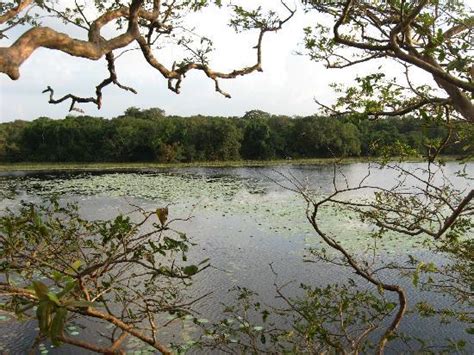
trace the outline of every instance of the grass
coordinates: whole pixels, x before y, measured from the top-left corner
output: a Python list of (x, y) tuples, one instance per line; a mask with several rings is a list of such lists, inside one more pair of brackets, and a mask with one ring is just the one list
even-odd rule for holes
[[(208, 167), (212, 168), (227, 167), (255, 167), (270, 166), (293, 165), (320, 165), (333, 164), (334, 162), (349, 163), (363, 163), (369, 161), (368, 157), (358, 157), (356, 158), (346, 158), (342, 159), (330, 158), (296, 159), (290, 160), (268, 160), (262, 161), (258, 160), (222, 161), (210, 161), (186, 163), (157, 163), (151, 162), (117, 163), (53, 163), (49, 162), (41, 163), (28, 163), (24, 162), (18, 163), (0, 163), (0, 172), (31, 171), (99, 171), (136, 170), (163, 169), (195, 167)], [(403, 161), (420, 162), (425, 160), (422, 157), (411, 157)], [(442, 157), (446, 160), (455, 160), (456, 157)], [(394, 162), (400, 158), (393, 157)], [(369, 159), (373, 161), (373, 158)]]

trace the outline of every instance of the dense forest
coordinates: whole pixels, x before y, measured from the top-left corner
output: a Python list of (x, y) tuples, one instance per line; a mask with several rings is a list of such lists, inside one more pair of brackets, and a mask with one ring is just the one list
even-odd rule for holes
[(111, 119), (86, 116), (69, 116), (61, 120), (41, 117), (31, 122), (18, 120), (0, 125), (0, 161), (9, 162), (178, 162), (230, 160), (257, 160), (280, 159), (371, 156), (385, 154), (395, 155), (406, 154), (426, 154), (428, 149), (446, 142), (445, 154), (462, 155), (474, 152), (474, 147), (465, 144), (474, 141), (473, 128), (461, 122), (451, 123), (449, 127), (443, 122), (422, 121), (409, 117), (372, 120), (359, 116), (335, 118), (315, 116), (303, 117), (291, 117), (271, 114), (258, 110), (249, 111), (242, 117), (212, 117), (199, 115), (190, 117), (167, 116), (163, 110), (156, 108), (142, 110), (133, 107), (126, 110), (124, 115)]

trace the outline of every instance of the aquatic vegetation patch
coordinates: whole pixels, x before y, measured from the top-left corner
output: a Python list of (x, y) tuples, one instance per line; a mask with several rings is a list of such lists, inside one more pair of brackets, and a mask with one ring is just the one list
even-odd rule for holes
[[(241, 216), (255, 224), (256, 228), (270, 235), (277, 235), (284, 238), (304, 238), (305, 247), (317, 248), (322, 244), (305, 218), (305, 205), (300, 196), (275, 185), (272, 181), (264, 179), (244, 178), (237, 176), (223, 174), (212, 176), (201, 174), (166, 173), (120, 173), (43, 176), (4, 178), (0, 179), (0, 193), (6, 194), (16, 191), (28, 196), (46, 196), (57, 194), (67, 198), (73, 196), (127, 198), (138, 199), (154, 205), (170, 205), (175, 215), (195, 215), (208, 214), (224, 216)], [(335, 235), (342, 239), (348, 247), (359, 249), (367, 244), (367, 237), (372, 228), (347, 215), (343, 215), (334, 210), (326, 210), (324, 214), (324, 224)], [(402, 250), (410, 250), (414, 245), (413, 241), (400, 238), (395, 235), (386, 239), (378, 246), (389, 254)], [(8, 199), (1, 203), (8, 207)]]

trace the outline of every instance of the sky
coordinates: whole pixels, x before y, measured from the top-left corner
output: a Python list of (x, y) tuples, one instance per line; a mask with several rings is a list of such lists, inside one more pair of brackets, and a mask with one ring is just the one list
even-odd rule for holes
[[(201, 72), (190, 72), (183, 82), (179, 96), (167, 89), (167, 81), (154, 69), (148, 65), (138, 51), (129, 52), (118, 59), (116, 64), (120, 82), (138, 90), (137, 95), (109, 86), (104, 91), (103, 107), (100, 111), (92, 104), (80, 105), (85, 114), (110, 118), (121, 114), (130, 106), (142, 108), (160, 107), (170, 115), (190, 116), (195, 114), (227, 116), (242, 116), (249, 110), (258, 109), (275, 114), (296, 115), (311, 115), (319, 110), (313, 99), (329, 103), (336, 97), (328, 85), (332, 82), (351, 82), (356, 74), (372, 69), (374, 64), (342, 70), (327, 69), (320, 63), (313, 62), (307, 56), (295, 54), (302, 50), (303, 28), (322, 20), (313, 13), (305, 14), (300, 7), (294, 17), (280, 32), (267, 34), (263, 46), (263, 73), (255, 73), (235, 79), (221, 81), (221, 88), (233, 96), (230, 100), (214, 91), (214, 83)], [(72, 93), (85, 96), (92, 96), (98, 83), (108, 76), (104, 58), (97, 62), (69, 56), (58, 51), (39, 49), (20, 67), (21, 75), (20, 80), (12, 81), (5, 74), (0, 74), (0, 123), (17, 119), (30, 120), (43, 116), (54, 118), (62, 118), (68, 115), (69, 103), (54, 105), (48, 104), (48, 95), (40, 93), (49, 85), (54, 88), (57, 96)], [(224, 10), (209, 9), (198, 15), (188, 19), (190, 25), (194, 25), (199, 33), (212, 39), (216, 49), (212, 56), (211, 67), (216, 70), (227, 70), (253, 64), (255, 60), (255, 50), (251, 48), (256, 44), (257, 32), (236, 35), (227, 25), (229, 18)], [(158, 53), (161, 60), (171, 65), (177, 54), (172, 48), (164, 44)], [(0, 46), (6, 46), (21, 33), (21, 28), (8, 39), (0, 41)], [(84, 33), (68, 32), (71, 36), (84, 37)], [(47, 24), (59, 30), (65, 29), (52, 22)]]

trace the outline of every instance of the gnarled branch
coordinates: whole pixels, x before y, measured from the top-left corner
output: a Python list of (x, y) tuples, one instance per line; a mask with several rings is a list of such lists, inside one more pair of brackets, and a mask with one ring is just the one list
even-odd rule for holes
[(52, 104), (58, 104), (63, 102), (67, 100), (71, 100), (69, 111), (74, 111), (83, 112), (80, 108), (75, 107), (76, 103), (92, 103), (96, 105), (99, 110), (102, 105), (102, 99), (103, 95), (102, 91), (107, 85), (113, 84), (126, 91), (129, 91), (135, 94), (137, 94), (136, 90), (130, 87), (121, 84), (118, 80), (115, 68), (115, 61), (114, 57), (113, 52), (106, 53), (106, 58), (108, 65), (108, 69), (110, 76), (102, 81), (96, 88), (96, 97), (90, 97), (86, 98), (77, 96), (72, 94), (68, 94), (58, 99), (54, 99), (54, 91), (49, 85), (42, 93), (50, 92), (49, 100), (48, 102)]
[[(0, 47), (0, 71), (6, 74), (13, 80), (17, 80), (20, 76), (19, 69), (23, 62), (29, 58), (38, 48), (45, 48), (58, 50), (73, 56), (96, 60), (115, 49), (124, 47), (131, 43), (139, 34), (138, 23), (137, 23), (139, 11), (144, 0), (133, 0), (130, 9), (124, 8), (106, 13), (93, 22), (89, 31), (89, 41), (75, 39), (64, 33), (58, 32), (48, 27), (35, 27), (29, 30), (22, 35), (9, 47)], [(109, 40), (103, 39), (100, 35), (100, 31), (103, 26), (115, 19), (124, 15), (128, 14), (129, 21), (127, 31)]]
[(212, 70), (207, 64), (201, 63), (188, 63), (177, 68), (173, 65), (171, 70), (164, 65), (154, 56), (147, 40), (142, 35), (136, 39), (145, 58), (149, 64), (160, 72), (164, 78), (168, 79), (168, 88), (174, 92), (179, 94), (182, 81), (186, 74), (192, 70), (198, 70), (204, 72), (206, 76), (215, 82), (215, 90), (227, 98), (231, 97), (229, 94), (221, 90), (218, 81), (220, 79), (231, 79), (249, 74), (256, 71), (262, 71), (262, 45), (264, 34), (268, 32), (275, 32), (281, 29), (283, 25), (293, 17), (296, 10), (292, 10), (285, 5), (286, 9), (290, 12), (288, 16), (273, 27), (264, 27), (260, 29), (257, 44), (255, 48), (257, 52), (256, 61), (254, 65), (249, 66), (229, 72), (221, 72)]
[[(216, 91), (229, 99), (230, 95), (220, 88), (219, 79), (230, 79), (249, 74), (256, 71), (262, 71), (262, 41), (265, 33), (278, 31), (288, 21), (292, 18), (295, 12), (282, 2), (289, 14), (286, 18), (268, 24), (257, 22), (251, 27), (259, 29), (258, 39), (256, 47), (257, 59), (255, 64), (239, 69), (228, 72), (221, 72), (211, 69), (204, 60), (177, 65), (174, 64), (170, 70), (154, 56), (151, 46), (156, 42), (152, 38), (152, 34), (170, 34), (174, 28), (169, 22), (176, 15), (172, 12), (176, 3), (166, 4), (167, 9), (162, 11), (162, 0), (154, 0), (151, 10), (147, 10), (143, 0), (132, 0), (130, 7), (123, 6), (115, 9), (108, 10), (91, 23), (87, 21), (87, 26), (79, 26), (87, 30), (88, 40), (77, 39), (48, 27), (34, 27), (24, 33), (9, 47), (0, 47), (0, 70), (14, 80), (20, 78), (20, 67), (33, 53), (37, 48), (45, 48), (57, 50), (75, 57), (97, 60), (105, 55), (109, 64), (110, 77), (96, 87), (96, 97), (81, 97), (71, 94), (66, 95), (58, 99), (54, 99), (53, 95), (54, 91), (50, 86), (43, 92), (50, 92), (50, 103), (57, 104), (71, 99), (70, 111), (78, 109), (74, 106), (78, 103), (94, 103), (100, 109), (102, 96), (102, 88), (112, 83), (128, 91), (135, 92), (131, 88), (122, 86), (117, 80), (111, 52), (119, 48), (124, 48), (136, 40), (145, 59), (151, 66), (159, 71), (168, 82), (169, 89), (176, 93), (180, 92), (181, 84), (187, 73), (192, 70), (197, 70), (201, 71), (214, 82)], [(128, 26), (126, 31), (110, 39), (106, 39), (101, 35), (101, 31), (104, 26), (114, 21), (121, 20), (127, 18)], [(145, 28), (146, 34), (140, 34), (140, 27)], [(79, 15), (85, 18), (82, 12), (78, 6)]]

